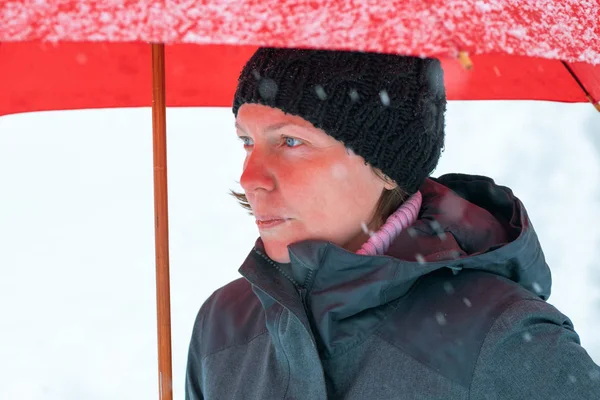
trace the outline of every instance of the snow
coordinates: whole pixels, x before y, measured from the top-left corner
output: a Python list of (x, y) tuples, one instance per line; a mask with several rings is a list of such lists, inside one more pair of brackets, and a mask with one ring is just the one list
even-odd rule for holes
[[(149, 109), (93, 110), (12, 115), (0, 118), (0, 261), (0, 329), (3, 339), (0, 343), (0, 398), (25, 400), (140, 399), (157, 398), (157, 362), (152, 170), (151, 113)], [(527, 208), (553, 273), (553, 290), (549, 302), (571, 318), (586, 350), (600, 364), (600, 271), (600, 135), (600, 118), (592, 105), (533, 102), (451, 102), (448, 108), (446, 149), (435, 175), (453, 171), (493, 176), (498, 183), (511, 187)], [(169, 189), (171, 256), (171, 289), (174, 398), (182, 399), (187, 348), (194, 319), (201, 304), (215, 289), (239, 277), (237, 270), (259, 234), (251, 218), (228, 193), (228, 189), (240, 189), (237, 183), (245, 152), (236, 137), (230, 109), (173, 109), (168, 112)], [(453, 323), (444, 316), (432, 316), (448, 326)], [(468, 298), (463, 299), (466, 308), (473, 306)]]
[(435, 317), (438, 324), (443, 326), (447, 324), (447, 321), (445, 315), (441, 312), (436, 312), (436, 313)]
[(492, 6), (488, 3), (484, 1), (476, 1), (475, 5), (478, 10), (482, 12), (489, 12), (492, 10)]
[(446, 293), (450, 295), (454, 293), (454, 289), (453, 285), (449, 282), (445, 282), (444, 285), (444, 289)]
[(63, 2), (52, 0), (24, 0), (0, 2), (0, 41), (42, 40), (47, 41), (141, 41), (145, 42), (258, 45), (348, 49), (436, 56), (456, 55), (460, 50), (473, 54), (505, 53), (600, 64), (600, 3), (596, 0), (435, 0), (424, 2), (416, 0), (355, 0), (345, 1), (315, 0), (221, 0), (215, 1), (173, 0), (158, 2), (151, 0), (122, 0)]
[(325, 100), (327, 99), (327, 95), (324, 89), (321, 85), (316, 85), (315, 87), (315, 91), (319, 99), (324, 101)]
[(381, 101), (384, 106), (389, 106), (390, 104), (390, 99), (388, 94), (386, 90), (381, 90), (379, 94), (380, 96)]

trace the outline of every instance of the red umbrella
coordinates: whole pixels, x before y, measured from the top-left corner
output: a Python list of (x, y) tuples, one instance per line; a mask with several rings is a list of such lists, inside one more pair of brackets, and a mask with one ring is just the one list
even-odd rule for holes
[[(449, 99), (531, 99), (576, 102), (589, 100), (597, 104), (600, 99), (600, 6), (597, 0), (537, 0), (533, 1), (455, 0), (338, 1), (318, 0), (170, 0), (166, 1), (136, 0), (77, 1), (73, 0), (5, 0), (0, 6), (0, 83), (3, 94), (0, 98), (0, 114), (39, 110), (108, 107), (147, 106), (151, 100), (148, 88), (150, 47), (143, 42), (167, 43), (168, 106), (225, 106), (230, 104), (239, 70), (256, 45), (350, 49), (443, 57)], [(455, 61), (460, 51), (470, 54), (475, 68), (467, 72)]]
[(238, 72), (257, 46), (301, 47), (386, 52), (441, 58), (445, 72), (448, 98), (452, 100), (483, 99), (528, 99), (573, 102), (591, 101), (600, 111), (600, 5), (597, 0), (428, 0), (106, 0), (101, 2), (68, 0), (4, 0), (0, 6), (0, 115), (29, 111), (88, 108), (153, 106), (159, 366), (160, 399), (171, 399), (171, 363), (166, 163), (165, 106), (230, 106)]

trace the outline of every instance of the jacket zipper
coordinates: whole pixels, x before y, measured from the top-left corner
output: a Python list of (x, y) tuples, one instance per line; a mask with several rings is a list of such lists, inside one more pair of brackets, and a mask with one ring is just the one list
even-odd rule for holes
[[(308, 319), (309, 311), (307, 301), (307, 291), (306, 284), (310, 279), (310, 275), (304, 284), (301, 284), (281, 270), (278, 265), (273, 262), (273, 261), (260, 251), (258, 249), (254, 249), (256, 253), (267, 262), (277, 269), (277, 270), (283, 274), (292, 282), (294, 286), (297, 290), (300, 296), (302, 304), (305, 314)], [(316, 339), (313, 333), (310, 328), (305, 326), (305, 328), (311, 340), (311, 342), (316, 351), (317, 348)], [(307, 321), (309, 324), (311, 323)]]
[(254, 249), (257, 254), (281, 273), (288, 279), (292, 282), (292, 283), (297, 289), (301, 298), (302, 303), (304, 311), (305, 311), (306, 315), (309, 315), (308, 307), (306, 299), (307, 289), (303, 285), (298, 282), (292, 277), (287, 274), (275, 263), (267, 256), (257, 249)]
[(307, 291), (304, 287), (300, 286), (298, 288), (302, 303), (304, 310), (307, 316), (309, 314), (308, 312), (308, 308), (306, 300), (306, 295)]

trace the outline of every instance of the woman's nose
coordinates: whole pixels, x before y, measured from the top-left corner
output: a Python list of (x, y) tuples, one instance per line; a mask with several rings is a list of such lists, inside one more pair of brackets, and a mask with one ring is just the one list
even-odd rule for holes
[(248, 155), (245, 163), (243, 172), (240, 179), (240, 184), (246, 193), (253, 192), (260, 190), (272, 191), (275, 186), (275, 182), (271, 167), (269, 164), (269, 158), (254, 150), (252, 153)]

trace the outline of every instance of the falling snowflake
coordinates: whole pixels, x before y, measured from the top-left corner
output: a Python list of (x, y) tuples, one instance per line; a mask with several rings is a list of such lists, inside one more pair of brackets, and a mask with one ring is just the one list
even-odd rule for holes
[(359, 99), (359, 95), (356, 89), (351, 89), (349, 93), (349, 95), (351, 99), (352, 102), (357, 102)]
[(437, 312), (435, 317), (438, 324), (443, 325), (441, 326), (446, 325), (447, 321), (445, 316), (443, 313), (439, 312)]
[(407, 233), (413, 238), (415, 238), (417, 235), (417, 230), (412, 227), (408, 227), (407, 229)]
[(537, 294), (541, 294), (542, 292), (542, 287), (537, 282), (533, 282), (532, 285), (532, 286), (534, 290)]
[(568, 378), (571, 383), (576, 383), (577, 380), (575, 376), (571, 375), (569, 375)]
[(525, 342), (531, 342), (533, 338), (532, 339), (532, 335), (528, 332), (525, 332), (523, 335), (523, 340), (524, 338)]
[(316, 85), (315, 87), (315, 91), (320, 100), (326, 100), (327, 96), (327, 95), (324, 89), (321, 85)]
[(440, 208), (448, 211), (446, 215), (451, 221), (460, 221), (468, 225), (468, 220), (465, 220), (465, 214), (467, 207), (467, 203), (461, 197), (451, 194), (447, 194), (449, 195), (444, 195), (440, 201)]
[(433, 220), (429, 222), (429, 224), (430, 226), (442, 241), (446, 239), (446, 232), (443, 231), (439, 222), (435, 220)]
[(76, 62), (79, 64), (84, 65), (86, 64), (88, 60), (87, 56), (83, 53), (78, 53), (76, 57)]
[(423, 255), (418, 253), (416, 255), (415, 253), (415, 258), (421, 265), (425, 264), (425, 259)]
[(386, 90), (383, 90), (379, 93), (381, 101), (384, 106), (389, 106), (390, 104), (390, 99), (388, 94)]
[(468, 307), (472, 307), (472, 303), (471, 302), (468, 298), (463, 298), (463, 300), (464, 304)]
[(454, 259), (459, 259), (460, 257), (460, 252), (456, 250), (452, 250), (450, 253), (450, 256)]
[(273, 80), (269, 78), (265, 78), (260, 81), (258, 86), (258, 90), (261, 97), (266, 100), (272, 99), (276, 96), (278, 89), (277, 83)]
[(455, 291), (453, 285), (449, 282), (445, 282), (443, 286), (446, 293), (450, 295), (454, 293)]
[(364, 233), (365, 233), (372, 237), (375, 235), (376, 235), (376, 233), (368, 228), (367, 224), (363, 221), (362, 223), (361, 221), (361, 227)]

